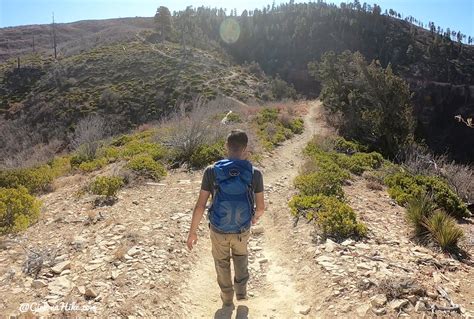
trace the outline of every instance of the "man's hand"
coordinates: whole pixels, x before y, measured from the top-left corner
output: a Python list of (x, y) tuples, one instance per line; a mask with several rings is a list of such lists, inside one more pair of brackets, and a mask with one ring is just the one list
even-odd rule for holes
[(194, 245), (197, 243), (197, 233), (193, 232), (190, 232), (188, 236), (187, 242), (187, 246), (189, 250), (192, 250)]
[(252, 219), (252, 223), (253, 225), (257, 223), (262, 215), (263, 215), (263, 211), (258, 211), (260, 212), (256, 212)]
[(260, 218), (264, 213), (265, 208), (264, 201), (264, 193), (262, 192), (258, 192), (260, 193), (255, 193), (256, 203), (256, 211), (252, 219), (252, 224), (256, 224)]
[(196, 204), (193, 213), (191, 224), (187, 241), (187, 246), (191, 251), (193, 247), (197, 242), (197, 230), (205, 210), (207, 201), (210, 195), (210, 191), (201, 190)]

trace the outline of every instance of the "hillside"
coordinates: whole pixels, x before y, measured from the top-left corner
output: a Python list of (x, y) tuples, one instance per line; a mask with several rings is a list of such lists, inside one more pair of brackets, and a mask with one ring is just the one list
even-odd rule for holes
[[(72, 55), (89, 50), (95, 47), (112, 43), (124, 41), (132, 41), (136, 39), (136, 34), (153, 28), (153, 20), (150, 18), (122, 18), (118, 19), (96, 20), (87, 20), (70, 23), (56, 23), (55, 28), (57, 44), (57, 51), (59, 57)], [(52, 29), (51, 25), (29, 25), (27, 26), (0, 28), (0, 63), (6, 62), (8, 59), (33, 53), (38, 53), (48, 55), (53, 55), (52, 42)]]
[[(38, 222), (20, 235), (2, 237), (0, 253), (0, 308), (3, 314), (21, 314), (17, 307), (24, 302), (47, 302), (51, 305), (67, 302), (78, 304), (84, 310), (42, 313), (47, 316), (116, 317), (200, 318), (204, 317), (227, 318), (232, 316), (232, 310), (221, 308), (211, 255), (207, 225), (201, 224), (197, 249), (190, 252), (184, 248), (193, 205), (201, 182), (201, 171), (173, 170), (159, 182), (142, 183), (119, 191), (118, 200), (113, 206), (93, 207), (94, 195), (75, 196), (94, 176), (114, 173), (119, 168), (114, 164), (91, 174), (77, 174), (61, 177), (55, 183), (55, 191), (41, 196), (46, 210)], [(296, 191), (291, 184), (304, 162), (301, 151), (315, 133), (324, 136), (331, 133), (321, 115), (320, 101), (311, 101), (304, 104), (306, 109), (304, 133), (282, 144), (273, 151), (264, 153), (259, 165), (265, 176), (268, 210), (259, 224), (253, 228), (250, 244), (250, 300), (238, 302), (233, 313), (236, 317), (311, 318), (368, 318), (406, 316), (417, 318), (431, 316), (433, 308), (437, 317), (469, 318), (474, 311), (472, 286), (473, 266), (415, 243), (403, 218), (404, 210), (390, 199), (384, 188), (378, 190), (368, 189), (364, 177), (353, 175), (344, 188), (349, 204), (370, 230), (368, 237), (358, 241), (352, 239), (336, 242), (318, 237), (312, 224), (300, 221), (296, 227), (287, 204)], [(21, 268), (29, 251), (24, 248), (42, 252), (45, 263), (37, 279), (23, 274)], [(459, 312), (439, 309), (450, 307), (442, 295), (442, 290), (459, 307)], [(474, 231), (472, 221), (462, 225), (471, 239)]]
[[(178, 44), (171, 43), (155, 44), (147, 42), (141, 34), (137, 33), (133, 41), (102, 45), (80, 53), (64, 57), (56, 61), (47, 56), (37, 54), (22, 56), (20, 68), (15, 67), (15, 60), (10, 60), (0, 65), (0, 112), (2, 116), (0, 124), (5, 135), (0, 142), (0, 150), (3, 158), (34, 146), (35, 143), (47, 143), (57, 139), (67, 146), (76, 124), (89, 115), (95, 115), (104, 118), (113, 128), (112, 133), (117, 134), (143, 123), (156, 121), (199, 102), (214, 99), (218, 96), (225, 96), (241, 101), (273, 100), (272, 81), (262, 72), (252, 72), (249, 68), (233, 64), (224, 54), (214, 51), (206, 51), (190, 47), (184, 52)], [(6, 145), (14, 139), (17, 143)]]

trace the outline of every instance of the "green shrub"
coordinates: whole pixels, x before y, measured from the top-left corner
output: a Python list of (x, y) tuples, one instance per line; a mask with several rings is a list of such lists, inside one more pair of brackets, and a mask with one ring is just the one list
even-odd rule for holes
[(321, 170), (320, 171), (298, 176), (295, 179), (294, 183), (296, 188), (304, 195), (310, 196), (312, 195), (323, 194), (327, 196), (335, 196), (339, 198), (343, 198), (344, 196), (342, 185), (343, 180), (341, 180), (341, 176), (329, 171)]
[(458, 226), (455, 219), (442, 211), (437, 211), (429, 217), (425, 219), (423, 224), (429, 232), (431, 237), (443, 250), (448, 251), (456, 250), (458, 241), (463, 237), (463, 233), (462, 229)]
[(257, 133), (265, 150), (271, 150), (278, 145), (294, 136), (294, 134), (302, 134), (304, 127), (304, 121), (300, 118), (294, 118), (288, 115), (280, 116), (280, 110), (276, 108), (265, 108), (258, 112), (253, 122), (255, 123), (257, 129)]
[(140, 174), (146, 177), (152, 178), (154, 180), (159, 180), (166, 175), (166, 170), (164, 166), (160, 163), (154, 160), (151, 155), (145, 154), (140, 154), (135, 156), (128, 162), (127, 167)]
[(357, 221), (356, 214), (351, 207), (334, 197), (330, 197), (322, 195), (304, 196), (298, 195), (293, 197), (289, 204), (293, 215), (305, 217), (309, 221), (314, 220), (319, 229), (322, 231), (323, 236), (335, 238), (339, 240), (352, 236), (365, 236), (367, 232), (367, 227), (363, 224)]
[(105, 158), (110, 162), (114, 162), (119, 159), (121, 158), (121, 151), (119, 147), (111, 145), (107, 146), (106, 146), (99, 149), (97, 154), (98, 158)]
[(367, 147), (357, 142), (353, 141), (348, 141), (342, 137), (336, 137), (334, 140), (334, 149), (339, 152), (341, 152), (347, 154), (353, 154), (357, 152), (367, 152)]
[(64, 156), (60, 157), (56, 157), (47, 164), (51, 167), (52, 173), (54, 177), (58, 177), (67, 174), (71, 169), (71, 156)]
[(227, 117), (229, 123), (242, 123), (242, 120), (239, 114), (234, 112), (230, 114)]
[(215, 122), (221, 122), (226, 116), (227, 120), (227, 123), (242, 123), (243, 121), (240, 114), (235, 112), (236, 111), (232, 111), (232, 113), (228, 114), (228, 112), (221, 112), (217, 113), (211, 117), (211, 120)]
[(24, 187), (20, 186), (17, 188), (0, 188), (0, 234), (4, 234), (12, 232), (17, 232), (25, 229), (32, 224), (37, 221), (40, 213), (41, 202), (27, 192), (29, 191)]
[(376, 169), (380, 167), (383, 163), (383, 159), (382, 155), (376, 152), (370, 153), (356, 153), (352, 155), (338, 154), (333, 154), (332, 156), (339, 166), (350, 171), (352, 173), (357, 175), (361, 175), (364, 171), (372, 169)]
[(54, 177), (53, 171), (50, 166), (45, 164), (37, 167), (5, 170), (0, 170), (0, 187), (9, 188), (16, 188), (22, 186), (26, 187), (30, 193), (36, 193), (46, 191), (50, 188), (49, 187), (55, 176)]
[(295, 119), (289, 123), (289, 127), (288, 128), (295, 134), (302, 134), (304, 130), (304, 120), (301, 118), (297, 118)]
[(405, 205), (411, 197), (420, 197), (424, 193), (432, 194), (434, 203), (451, 215), (458, 218), (463, 217), (469, 217), (470, 215), (466, 205), (461, 200), (451, 189), (446, 182), (435, 176), (414, 175), (405, 172), (401, 172), (389, 175), (385, 179), (385, 184), (389, 187), (388, 191), (391, 197), (395, 199), (400, 205)]
[(322, 210), (317, 213), (317, 223), (325, 236), (334, 237), (339, 239), (346, 238), (350, 236), (365, 236), (367, 232), (367, 227), (363, 224), (357, 221), (356, 214), (351, 207), (346, 204), (341, 202), (335, 198), (328, 197)]
[(190, 165), (194, 168), (202, 168), (209, 164), (210, 164), (225, 157), (225, 152), (224, 141), (220, 141), (211, 145), (200, 145), (190, 157)]
[(70, 163), (71, 163), (71, 166), (76, 167), (85, 162), (90, 161), (90, 159), (85, 155), (81, 153), (76, 153), (72, 155)]
[(166, 154), (165, 148), (159, 144), (156, 143), (146, 142), (138, 140), (132, 140), (124, 145), (120, 153), (120, 156), (126, 159), (129, 159), (136, 155), (141, 154), (147, 154), (151, 156), (155, 160), (159, 160), (164, 158)]
[(121, 135), (121, 136), (114, 138), (110, 144), (112, 146), (114, 146), (119, 147), (124, 145), (132, 141), (135, 138), (131, 135)]
[(104, 167), (104, 166), (108, 164), (108, 162), (106, 158), (99, 158), (91, 161), (82, 162), (79, 166), (78, 168), (82, 171), (85, 172), (91, 172), (99, 169)]
[(90, 183), (89, 188), (90, 192), (94, 194), (99, 195), (110, 197), (115, 197), (120, 188), (122, 188), (124, 184), (123, 178), (114, 176), (111, 177), (107, 176), (99, 176)]

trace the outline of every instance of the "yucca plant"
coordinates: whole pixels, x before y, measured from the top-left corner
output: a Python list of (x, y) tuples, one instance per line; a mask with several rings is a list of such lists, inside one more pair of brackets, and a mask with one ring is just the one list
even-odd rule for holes
[(423, 225), (429, 232), (432, 239), (445, 251), (450, 251), (456, 249), (458, 241), (462, 238), (464, 234), (462, 230), (457, 224), (455, 219), (444, 212), (445, 211), (437, 211), (427, 218), (424, 218)]
[(418, 197), (412, 196), (408, 201), (406, 211), (406, 218), (407, 222), (413, 226), (415, 235), (418, 237), (422, 237), (428, 234), (428, 230), (424, 224), (424, 221), (431, 216), (431, 215), (436, 208), (431, 198), (432, 197), (425, 192), (422, 196)]

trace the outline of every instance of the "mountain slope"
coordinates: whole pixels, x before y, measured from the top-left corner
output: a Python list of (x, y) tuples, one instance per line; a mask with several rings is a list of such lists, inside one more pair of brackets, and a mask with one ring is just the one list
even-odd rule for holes
[[(139, 33), (133, 41), (105, 45), (54, 61), (49, 57), (38, 55), (30, 55), (22, 57), (20, 68), (15, 67), (12, 61), (0, 65), (0, 113), (4, 114), (0, 122), (0, 126), (5, 128), (5, 134), (10, 130), (17, 134), (37, 136), (36, 140), (43, 143), (56, 139), (67, 141), (77, 122), (88, 115), (99, 115), (106, 119), (114, 128), (112, 133), (117, 134), (142, 123), (157, 120), (201, 100), (212, 99), (220, 95), (228, 96), (241, 101), (272, 100), (271, 80), (262, 73), (251, 73), (248, 68), (235, 65), (221, 53), (188, 47), (185, 53), (179, 45), (172, 43), (153, 44), (145, 41)], [(2, 145), (9, 139), (5, 138), (0, 145), (3, 154), (7, 153), (9, 145)], [(12, 130), (16, 127), (21, 128), (21, 132)]]
[[(57, 52), (59, 57), (68, 56), (92, 49), (97, 46), (109, 44), (117, 42), (135, 40), (137, 32), (150, 31), (153, 27), (153, 18), (136, 18), (127, 18), (96, 20), (86, 20), (70, 23), (56, 23), (55, 28), (57, 47)], [(51, 24), (45, 24), (43, 25), (30, 25), (14, 27), (0, 28), (0, 63), (4, 62), (11, 58), (14, 58), (35, 52), (46, 55), (53, 55), (53, 29)]]

